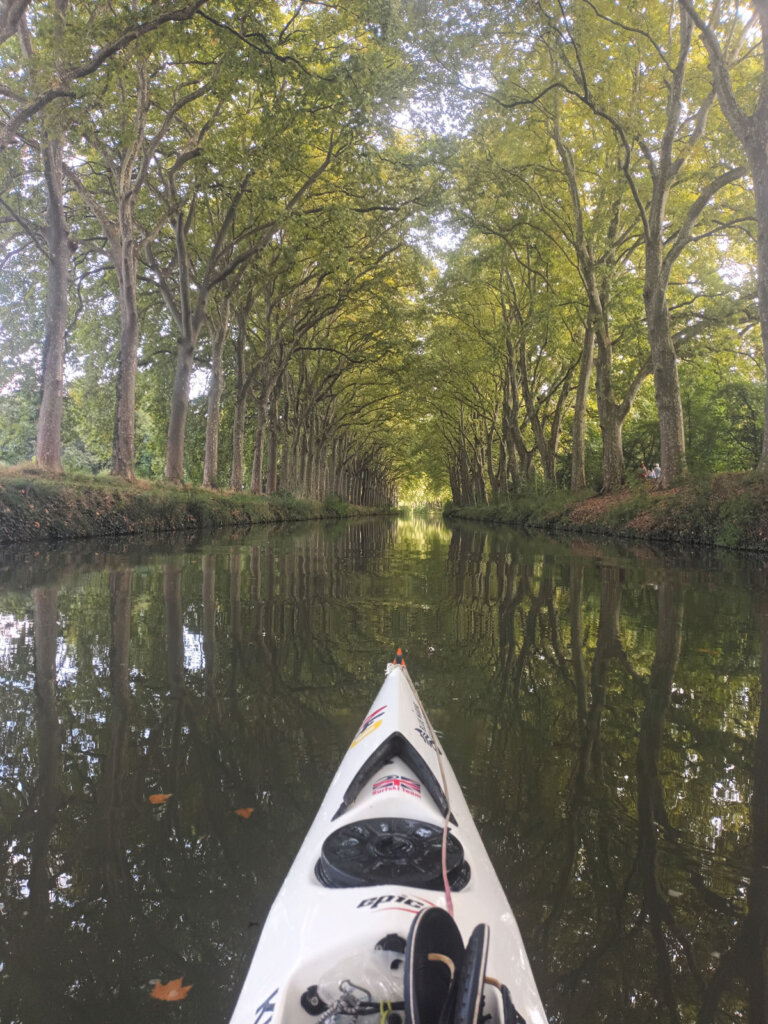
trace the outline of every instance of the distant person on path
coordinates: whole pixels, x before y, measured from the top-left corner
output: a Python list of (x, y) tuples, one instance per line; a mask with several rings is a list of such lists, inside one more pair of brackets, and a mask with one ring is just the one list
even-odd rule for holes
[(656, 463), (653, 468), (648, 475), (648, 479), (656, 480), (660, 479), (661, 475), (661, 471), (659, 463)]
[(650, 474), (650, 472), (645, 465), (644, 462), (641, 462), (641, 467), (638, 473), (638, 478), (641, 480), (647, 480)]

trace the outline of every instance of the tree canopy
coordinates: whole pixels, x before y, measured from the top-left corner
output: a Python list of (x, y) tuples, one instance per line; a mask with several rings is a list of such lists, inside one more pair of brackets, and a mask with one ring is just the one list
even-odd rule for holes
[(661, 463), (663, 487), (693, 473), (756, 469), (767, 474), (768, 221), (766, 6), (677, 0), (619, 7), (607, 0), (389, 0), (383, 3), (165, 1), (137, 5), (119, 0), (32, 0), (4, 5), (0, 26), (0, 392), (0, 460), (139, 476), (387, 505), (406, 495), (474, 503), (502, 500), (526, 486), (617, 489), (643, 464)]

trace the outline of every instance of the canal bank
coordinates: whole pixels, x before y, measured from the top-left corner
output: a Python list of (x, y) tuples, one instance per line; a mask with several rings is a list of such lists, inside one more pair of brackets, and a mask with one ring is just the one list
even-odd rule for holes
[(215, 528), (251, 526), (255, 524), (345, 517), (387, 511), (353, 506), (333, 496), (321, 501), (297, 498), (290, 494), (256, 495), (141, 481), (132, 484), (114, 477), (56, 476), (29, 470), (15, 472), (9, 469), (0, 474), (0, 545), (31, 542)]
[(542, 529), (551, 532), (582, 533), (677, 543), (694, 546), (719, 547), (751, 551), (768, 551), (768, 481), (753, 474), (721, 474), (712, 477), (692, 479), (677, 488), (662, 490), (655, 484), (642, 481), (621, 491), (602, 495), (586, 492), (572, 493), (564, 491), (530, 492), (513, 497), (507, 502), (484, 506), (458, 507), (449, 504), (444, 512), (448, 518)]
[[(118, 478), (80, 475), (53, 476), (26, 467), (23, 471), (7, 469), (0, 472), (0, 544), (158, 533), (378, 514), (395, 514), (396, 510), (353, 506), (332, 495), (322, 501), (298, 498), (289, 493), (256, 495), (145, 481), (129, 483)], [(725, 474), (693, 480), (667, 491), (651, 483), (637, 483), (618, 492), (602, 495), (591, 492), (528, 491), (505, 502), (481, 506), (458, 507), (449, 503), (443, 511), (447, 519), (539, 529), (554, 533), (578, 533), (750, 551), (768, 551), (768, 482), (754, 474)]]

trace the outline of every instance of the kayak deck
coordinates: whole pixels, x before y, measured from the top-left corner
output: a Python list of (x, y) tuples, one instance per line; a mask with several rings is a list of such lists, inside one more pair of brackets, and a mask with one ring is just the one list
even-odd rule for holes
[[(404, 665), (388, 665), (386, 679), (341, 763), (315, 819), (271, 908), (230, 1024), (273, 1024), (277, 1022), (377, 1020), (405, 1021), (405, 998), (428, 979), (455, 971), (454, 957), (433, 951), (407, 982), (408, 958), (414, 964), (412, 925), (436, 940), (443, 939), (462, 962), (469, 960), (472, 941), (482, 954), (482, 973), (500, 984), (481, 984), (478, 996), (467, 981), (466, 999), (475, 999), (494, 1024), (546, 1024), (546, 1018), (517, 925), (447, 758), (443, 753)], [(487, 926), (487, 939), (474, 937), (480, 925)], [(447, 823), (447, 840), (443, 867), (443, 833)], [(458, 982), (452, 985), (452, 998), (457, 998)]]

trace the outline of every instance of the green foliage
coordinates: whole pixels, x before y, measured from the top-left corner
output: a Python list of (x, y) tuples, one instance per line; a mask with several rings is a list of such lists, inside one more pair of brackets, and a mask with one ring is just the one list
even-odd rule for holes
[(325, 497), (322, 503), (323, 511), (340, 517), (349, 516), (351, 509), (349, 503), (335, 494), (330, 494)]
[[(662, 9), (630, 5), (619, 20), (610, 4), (562, 5), (370, 2), (337, 5), (206, 3), (205, 17), (165, 23), (90, 67), (95, 48), (109, 45), (136, 22), (136, 5), (77, 2), (61, 18), (44, 5), (29, 15), (29, 48), (12, 36), (3, 46), (0, 73), (8, 86), (4, 116), (29, 112), (30, 137), (61, 136), (71, 164), (65, 197), (73, 250), (62, 441), (65, 467), (95, 473), (110, 466), (121, 322), (116, 275), (105, 235), (117, 221), (114, 169), (136, 152), (131, 214), (138, 267), (139, 367), (136, 394), (136, 468), (142, 478), (162, 478), (184, 296), (203, 305), (192, 380), (202, 381), (212, 365), (212, 324), (227, 303), (231, 322), (225, 344), (218, 481), (230, 478), (236, 389), (246, 392), (245, 464), (269, 414), (279, 435), (278, 486), (303, 493), (308, 484), (288, 477), (288, 450), (309, 444), (321, 472), (337, 461), (397, 489), (410, 504), (443, 499), (463, 472), (478, 500), (497, 503), (515, 489), (570, 485), (574, 402), (587, 312), (582, 241), (596, 263), (611, 343), (612, 402), (629, 401), (623, 432), (627, 477), (659, 457), (659, 427), (651, 375), (633, 391), (649, 359), (641, 281), (645, 255), (639, 212), (652, 195), (649, 162), (667, 119), (666, 95), (680, 35)], [(738, 180), (705, 205), (693, 243), (677, 256), (668, 289), (671, 324), (679, 359), (689, 464), (694, 475), (750, 470), (761, 452), (765, 379), (757, 336), (755, 255), (749, 183)], [(45, 219), (41, 153), (21, 132), (2, 154), (3, 195), (0, 351), (0, 451), (5, 462), (32, 458), (46, 298)], [(733, 162), (734, 137), (716, 105), (705, 120), (680, 122), (673, 148), (686, 167), (668, 196), (666, 253), (701, 187)], [(201, 483), (207, 424), (206, 396), (194, 390), (185, 417), (184, 479)], [(711, 88), (706, 52), (694, 33), (684, 86), (686, 111), (695, 112)], [(601, 484), (601, 438), (593, 372), (587, 407), (585, 471), (590, 485)], [(760, 47), (756, 45), (733, 70), (736, 94), (744, 98), (758, 83)], [(53, 78), (72, 87), (66, 98), (45, 102)], [(175, 5), (141, 4), (143, 23)], [(149, 103), (138, 110), (139, 86), (146, 77)], [(720, 11), (724, 38), (732, 9)], [(329, 478), (314, 487), (340, 488)]]
[(32, 378), (16, 386), (12, 392), (8, 387), (5, 394), (0, 397), (0, 451), (4, 463), (10, 465), (27, 462), (34, 458), (35, 448), (36, 425), (39, 399), (36, 380)]
[(8, 543), (69, 538), (148, 533), (324, 518), (339, 518), (350, 514), (350, 505), (333, 496), (324, 503), (302, 500), (289, 493), (255, 496), (248, 493), (214, 492), (197, 488), (145, 482), (133, 485), (111, 477), (95, 477), (89, 473), (74, 473), (55, 478), (38, 472), (11, 467), (0, 470), (0, 543)]
[(755, 474), (728, 474), (695, 477), (671, 492), (661, 491), (654, 485), (637, 481), (623, 491), (609, 495), (569, 494), (561, 490), (528, 488), (512, 500), (481, 507), (456, 507), (452, 502), (446, 505), (445, 514), (452, 518), (511, 524), (540, 528), (642, 538), (711, 547), (718, 546), (760, 551), (768, 550), (768, 484)]

